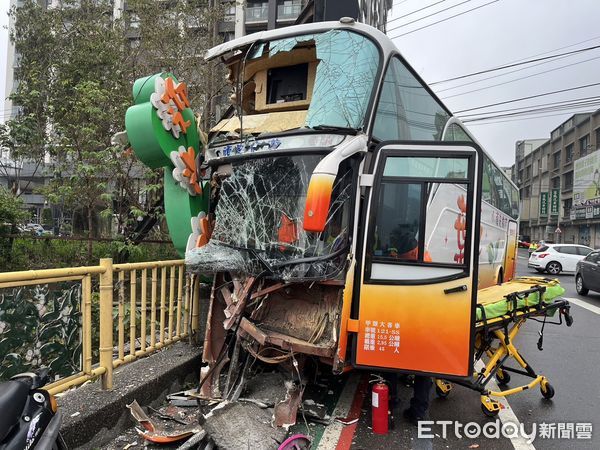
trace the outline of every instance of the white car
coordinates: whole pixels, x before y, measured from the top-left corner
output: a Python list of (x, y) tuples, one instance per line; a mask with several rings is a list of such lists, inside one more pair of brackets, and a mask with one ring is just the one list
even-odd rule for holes
[(563, 271), (572, 272), (576, 271), (576, 263), (586, 257), (593, 249), (587, 246), (572, 244), (547, 244), (540, 247), (530, 255), (528, 262), (528, 267), (533, 268), (541, 273), (545, 271), (552, 275), (557, 275)]

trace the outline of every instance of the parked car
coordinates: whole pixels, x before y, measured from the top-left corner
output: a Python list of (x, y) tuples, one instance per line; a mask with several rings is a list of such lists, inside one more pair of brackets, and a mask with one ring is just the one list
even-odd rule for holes
[(40, 224), (32, 223), (28, 223), (25, 227), (28, 231), (39, 236), (43, 234), (44, 230), (44, 229)]
[(529, 242), (521, 240), (518, 240), (518, 247), (521, 248), (529, 248), (530, 244)]
[(43, 225), (43, 231), (41, 235), (44, 236), (53, 236), (54, 234), (54, 226), (52, 225)]
[(533, 268), (542, 274), (545, 271), (552, 275), (558, 275), (561, 271), (571, 272), (575, 272), (577, 263), (588, 255), (593, 249), (587, 246), (572, 244), (546, 244), (535, 250), (531, 255), (528, 262), (528, 267)]
[(579, 295), (587, 295), (590, 289), (600, 293), (600, 251), (595, 250), (589, 254), (583, 259), (576, 264), (575, 281), (576, 290)]

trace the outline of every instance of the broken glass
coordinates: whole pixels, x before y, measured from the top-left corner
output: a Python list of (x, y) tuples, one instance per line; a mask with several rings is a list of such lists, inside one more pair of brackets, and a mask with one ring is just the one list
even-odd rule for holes
[(332, 30), (315, 37), (317, 56), (319, 60), (313, 92), (313, 99), (309, 107), (306, 124), (310, 128), (320, 125), (361, 128), (364, 122), (367, 109), (375, 83), (375, 79), (379, 64), (379, 54), (376, 45), (364, 36), (344, 30)]
[[(344, 251), (347, 247), (351, 193), (351, 172), (349, 168), (341, 170), (334, 187), (326, 228), (323, 233), (306, 232), (303, 228), (303, 220), (307, 189), (312, 173), (322, 155), (298, 155), (267, 158), (254, 158), (234, 163), (232, 173), (223, 179), (215, 212), (216, 221), (211, 240), (205, 248), (196, 249), (186, 254), (186, 262), (192, 270), (201, 272), (225, 270), (255, 274), (269, 268), (275, 276), (283, 278), (335, 278), (344, 270)], [(318, 260), (333, 254), (338, 256), (324, 261)]]
[[(380, 55), (375, 43), (365, 36), (346, 30), (332, 30), (324, 33), (300, 35), (252, 45), (228, 62), (233, 74), (238, 74), (245, 81), (238, 80), (232, 84), (238, 89), (245, 89), (235, 97), (241, 103), (236, 105), (235, 113), (223, 119), (212, 129), (214, 141), (224, 138), (233, 141), (240, 140), (245, 133), (259, 135), (306, 127), (337, 127), (362, 129), (369, 114), (367, 109), (376, 84), (376, 77), (380, 64)], [(315, 72), (305, 80), (302, 86), (292, 83), (304, 101), (308, 95), (310, 103), (293, 105), (287, 110), (274, 110), (272, 101), (259, 107), (257, 103), (258, 94), (261, 89), (270, 89), (270, 83), (262, 87), (259, 74), (265, 70), (279, 70), (299, 64), (293, 52), (299, 52), (297, 56), (306, 58), (306, 49), (314, 49), (314, 60), (304, 60), (301, 64), (308, 64), (308, 70), (316, 64)], [(281, 65), (281, 53), (290, 53), (288, 65)], [(276, 103), (286, 103), (285, 99)], [(241, 66), (242, 70), (232, 69)]]

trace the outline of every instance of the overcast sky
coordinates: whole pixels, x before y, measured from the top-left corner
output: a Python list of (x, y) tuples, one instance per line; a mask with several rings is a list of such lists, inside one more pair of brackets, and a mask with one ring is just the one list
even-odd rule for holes
[[(536, 58), (600, 44), (600, 0), (497, 0), (491, 4), (453, 18), (449, 17), (495, 0), (395, 0), (387, 30), (403, 55), (428, 83), (434, 82), (526, 59)], [(501, 71), (447, 83), (432, 84), (432, 88), (453, 112), (465, 109), (582, 85), (600, 82), (600, 48), (534, 66), (519, 66), (508, 70), (526, 68), (503, 76)], [(600, 101), (598, 105), (564, 112), (549, 112), (541, 114), (548, 117), (526, 117), (503, 119), (469, 124), (468, 127), (498, 163), (507, 167), (514, 162), (514, 141), (530, 138), (548, 138), (552, 129), (576, 111), (591, 111), (600, 107)], [(534, 105), (600, 95), (600, 85), (592, 87), (495, 107), (492, 110)], [(6, 29), (9, 0), (0, 1), (0, 99), (4, 99), (6, 64), (7, 33)], [(530, 77), (475, 92), (465, 92), (525, 77)], [(447, 18), (447, 20), (402, 36), (397, 36)], [(7, 116), (4, 105), (0, 102), (0, 122)], [(466, 82), (471, 84), (453, 89), (447, 89)], [(491, 76), (495, 77), (476, 83), (472, 82)], [(539, 74), (563, 66), (567, 67)], [(404, 18), (393, 20), (407, 14)]]
[[(501, 0), (475, 10), (404, 36), (399, 35), (490, 2), (491, 0), (395, 0), (387, 31), (403, 55), (426, 82), (430, 83), (499, 66), (519, 60), (536, 58), (570, 51), (600, 44), (600, 0)], [(508, 70), (527, 68), (504, 76), (498, 71), (479, 76), (431, 86), (452, 112), (537, 94), (600, 82), (600, 48), (535, 66), (519, 66)], [(499, 164), (507, 166), (514, 164), (514, 147), (517, 140), (549, 137), (551, 131), (574, 112), (544, 112), (551, 117), (498, 118), (493, 121), (468, 124), (466, 125)], [(494, 107), (489, 110), (505, 109), (600, 95), (600, 85), (592, 87)], [(475, 92), (465, 92), (531, 75), (535, 76)], [(416, 22), (394, 29), (399, 26), (464, 2), (464, 4)], [(454, 89), (442, 90), (491, 76), (496, 77)], [(438, 4), (400, 19), (394, 19), (438, 2)], [(599, 101), (596, 105), (573, 111), (590, 111), (600, 108)], [(542, 74), (538, 74), (562, 66), (567, 67)]]

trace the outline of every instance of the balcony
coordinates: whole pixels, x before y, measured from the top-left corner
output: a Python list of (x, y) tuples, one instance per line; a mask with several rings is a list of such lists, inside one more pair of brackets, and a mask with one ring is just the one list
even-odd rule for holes
[(43, 195), (39, 194), (23, 194), (21, 197), (23, 201), (26, 205), (44, 205), (45, 201), (45, 197)]
[(248, 6), (246, 9), (246, 13), (245, 17), (246, 23), (250, 23), (267, 22), (268, 20), (268, 4), (265, 3), (259, 6)]
[(302, 5), (299, 3), (286, 2), (282, 5), (277, 5), (277, 20), (280, 21), (291, 20), (295, 20), (299, 15), (302, 10)]

